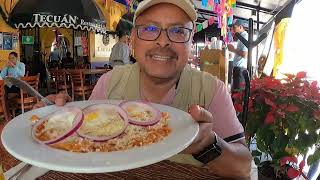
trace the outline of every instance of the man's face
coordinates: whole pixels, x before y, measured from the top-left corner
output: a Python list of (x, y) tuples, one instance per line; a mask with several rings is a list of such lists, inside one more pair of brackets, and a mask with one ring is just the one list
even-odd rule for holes
[(17, 58), (12, 54), (10, 54), (8, 58), (9, 60), (9, 66), (12, 66), (16, 65)]
[(240, 33), (242, 28), (241, 26), (237, 25), (233, 25), (233, 32), (236, 33)]
[[(137, 28), (132, 29), (132, 46), (135, 53), (135, 57), (139, 63), (142, 72), (147, 74), (149, 76), (156, 78), (164, 79), (168, 79), (176, 77), (183, 69), (187, 62), (188, 58), (191, 48), (191, 44), (193, 34), (191, 33), (189, 41), (184, 43), (179, 43), (171, 42), (168, 37), (165, 30), (162, 30), (159, 36), (156, 40), (152, 41), (146, 41), (138, 38), (137, 32)], [(165, 29), (175, 26), (184, 27), (189, 29), (193, 29), (193, 25), (187, 14), (185, 12), (175, 5), (162, 3), (157, 5), (153, 6), (145, 11), (137, 18), (136, 23), (137, 26), (146, 25), (151, 25), (156, 26), (160, 28)]]

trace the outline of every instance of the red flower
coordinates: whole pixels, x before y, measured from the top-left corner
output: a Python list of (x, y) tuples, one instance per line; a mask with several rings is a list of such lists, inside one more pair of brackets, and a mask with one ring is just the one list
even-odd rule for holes
[(291, 179), (293, 179), (297, 177), (301, 174), (301, 172), (293, 168), (289, 168), (287, 172), (287, 176)]
[(296, 76), (296, 78), (300, 78), (299, 79), (305, 78), (307, 73), (303, 71), (299, 72), (298, 72)]
[(266, 117), (264, 123), (270, 125), (268, 124), (273, 124), (275, 122), (275, 118), (273, 112), (269, 112)]
[(287, 162), (289, 162), (296, 163), (296, 165), (298, 161), (296, 157), (291, 157), (287, 156), (280, 159), (280, 166), (283, 166), (287, 164)]
[(245, 82), (241, 82), (239, 86), (241, 87), (239, 88), (245, 88), (245, 84), (246, 86)]
[(287, 108), (286, 110), (289, 112), (298, 112), (300, 110), (299, 107), (295, 106), (297, 105), (290, 104)]
[(302, 169), (303, 169), (305, 165), (305, 161), (300, 162), (299, 166), (297, 166), (298, 161), (296, 157), (289, 157), (287, 156), (280, 159), (280, 166), (289, 166), (287, 173), (287, 176), (291, 179), (295, 178), (302, 174)]
[(239, 92), (236, 92), (232, 94), (232, 98), (237, 99), (241, 99), (243, 97), (243, 93)]
[(287, 109), (288, 105), (286, 104), (281, 104), (279, 105), (280, 109), (285, 110), (283, 109)]
[(295, 75), (291, 74), (285, 74), (283, 75), (287, 76), (288, 79), (292, 79), (296, 76)]
[(285, 112), (281, 111), (277, 111), (277, 113), (281, 118), (285, 118), (286, 116)]
[(234, 104), (234, 109), (235, 107), (236, 112), (243, 112), (243, 106), (242, 105), (237, 103), (238, 104)]
[(267, 98), (265, 98), (265, 103), (273, 108), (271, 109), (274, 110), (275, 110), (277, 106), (276, 105), (274, 102)]
[(314, 89), (318, 89), (318, 85), (317, 87), (318, 83), (317, 81), (313, 81), (311, 84), (311, 88)]

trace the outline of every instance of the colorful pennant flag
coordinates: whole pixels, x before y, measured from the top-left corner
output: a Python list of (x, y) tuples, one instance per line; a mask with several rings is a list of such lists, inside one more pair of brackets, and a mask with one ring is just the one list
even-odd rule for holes
[(202, 24), (198, 24), (197, 27), (197, 32), (200, 32), (203, 28)]

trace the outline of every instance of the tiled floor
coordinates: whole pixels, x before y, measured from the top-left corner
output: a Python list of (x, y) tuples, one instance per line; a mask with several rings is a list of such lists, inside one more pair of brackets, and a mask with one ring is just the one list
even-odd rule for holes
[[(1, 137), (0, 140), (0, 161), (3, 167), (3, 170), (6, 171), (12, 167), (18, 164), (19, 162), (19, 161), (12, 157), (4, 148), (1, 141)], [(0, 123), (0, 135), (2, 132), (2, 130), (5, 124), (4, 120), (3, 122), (2, 120)]]

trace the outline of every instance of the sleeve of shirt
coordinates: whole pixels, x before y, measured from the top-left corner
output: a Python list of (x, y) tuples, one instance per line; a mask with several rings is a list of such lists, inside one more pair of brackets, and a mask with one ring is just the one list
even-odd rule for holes
[(18, 77), (24, 77), (25, 73), (25, 64), (23, 63), (19, 63), (17, 67), (16, 65), (16, 72)]
[[(237, 48), (241, 51), (246, 52), (248, 51), (248, 49), (240, 40), (239, 42), (239, 48)], [(248, 39), (248, 34), (246, 33), (242, 35), (247, 41)]]
[(92, 92), (90, 97), (89, 100), (103, 100), (107, 99), (106, 94), (107, 86), (109, 81), (111, 77), (112, 71), (109, 71), (100, 77)]
[(225, 85), (223, 82), (217, 79), (215, 94), (213, 98), (209, 107), (209, 111), (211, 112), (213, 116), (214, 124), (213, 130), (218, 136), (222, 138), (227, 142), (234, 142), (244, 138), (244, 130), (236, 115), (236, 112), (234, 108), (230, 94), (229, 94)]
[(7, 69), (9, 68), (5, 67), (4, 67), (1, 72), (0, 75), (2, 78), (6, 77), (7, 75)]
[(123, 51), (123, 55), (124, 57), (123, 56), (124, 64), (129, 64), (130, 62), (130, 50), (128, 45), (126, 45), (122, 48), (124, 48)]
[(109, 61), (113, 61), (114, 60), (115, 52), (115, 46), (113, 46), (111, 50), (111, 55), (110, 53)]

